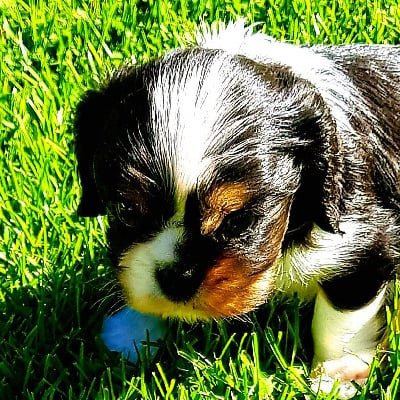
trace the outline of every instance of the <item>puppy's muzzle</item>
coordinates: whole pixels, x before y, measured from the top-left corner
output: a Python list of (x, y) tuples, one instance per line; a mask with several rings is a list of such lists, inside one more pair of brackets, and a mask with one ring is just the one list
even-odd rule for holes
[(164, 264), (157, 266), (155, 273), (155, 277), (164, 295), (168, 297), (168, 299), (174, 302), (185, 302), (193, 298), (200, 286), (205, 276), (204, 269), (197, 266), (182, 266), (179, 262), (175, 262), (167, 265)]

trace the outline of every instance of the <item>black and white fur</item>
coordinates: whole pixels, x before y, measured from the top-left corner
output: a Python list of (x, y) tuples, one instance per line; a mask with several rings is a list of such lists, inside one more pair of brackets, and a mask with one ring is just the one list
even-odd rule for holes
[(108, 213), (110, 251), (128, 303), (139, 311), (191, 320), (235, 316), (266, 303), (273, 293), (297, 293), (306, 300), (316, 300), (312, 329), (315, 351), (313, 366), (316, 375), (348, 381), (366, 378), (376, 347), (383, 339), (385, 322), (383, 308), (390, 300), (400, 258), (400, 48), (395, 46), (357, 45), (301, 47), (275, 41), (247, 27), (240, 21), (218, 29), (203, 29), (194, 46), (169, 52), (163, 57), (145, 65), (121, 68), (103, 88), (88, 92), (78, 108), (76, 122), (76, 150), (83, 191), (80, 212), (84, 217)]

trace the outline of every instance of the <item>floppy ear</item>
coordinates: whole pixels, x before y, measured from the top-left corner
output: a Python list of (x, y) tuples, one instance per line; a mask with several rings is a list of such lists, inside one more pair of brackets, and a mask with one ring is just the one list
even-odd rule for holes
[(78, 211), (79, 216), (90, 217), (105, 214), (105, 207), (100, 198), (94, 175), (94, 158), (97, 148), (101, 143), (103, 138), (104, 132), (102, 117), (105, 111), (105, 107), (102, 94), (100, 92), (88, 91), (77, 107), (75, 121), (75, 151), (78, 163), (78, 172), (80, 176), (82, 191), (82, 195)]
[(289, 127), (289, 134), (284, 142), (280, 142), (281, 151), (294, 157), (295, 164), (301, 171), (300, 185), (295, 194), (290, 214), (288, 231), (296, 231), (300, 228), (315, 223), (323, 229), (330, 232), (339, 233), (339, 221), (342, 210), (343, 172), (343, 154), (341, 141), (337, 131), (337, 126), (329, 108), (315, 87), (308, 81), (295, 75), (290, 68), (282, 65), (274, 64), (264, 65), (247, 60), (246, 63), (257, 71), (279, 95), (277, 95), (279, 111), (283, 127)]
[(295, 151), (296, 162), (301, 165), (301, 180), (299, 188), (296, 193), (291, 211), (290, 223), (292, 227), (300, 226), (308, 222), (314, 222), (324, 230), (335, 233), (339, 233), (339, 219), (342, 211), (343, 169), (341, 142), (337, 132), (336, 122), (333, 118), (329, 109), (322, 98), (310, 84), (302, 81), (302, 85), (306, 85), (306, 95), (302, 100), (303, 104), (298, 114), (294, 117), (293, 128), (295, 135), (301, 144)]

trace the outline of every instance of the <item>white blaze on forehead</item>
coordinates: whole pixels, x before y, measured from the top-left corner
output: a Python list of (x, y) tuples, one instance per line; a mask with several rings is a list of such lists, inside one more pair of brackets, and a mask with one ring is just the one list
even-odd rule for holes
[(205, 157), (206, 150), (214, 139), (216, 122), (224, 105), (225, 95), (230, 82), (222, 67), (227, 55), (211, 57), (208, 65), (192, 65), (186, 67), (180, 63), (175, 71), (170, 68), (161, 68), (160, 73), (152, 91), (152, 128), (156, 136), (160, 160), (173, 174), (172, 178), (174, 183), (181, 192), (186, 193), (196, 185), (199, 176), (206, 168), (209, 162)]

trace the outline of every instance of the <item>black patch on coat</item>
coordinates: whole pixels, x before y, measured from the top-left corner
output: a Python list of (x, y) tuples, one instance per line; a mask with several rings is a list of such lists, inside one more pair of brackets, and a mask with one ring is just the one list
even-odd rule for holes
[(400, 47), (390, 46), (371, 46), (357, 45), (351, 52), (343, 49), (335, 59), (357, 88), (365, 107), (352, 114), (351, 123), (360, 136), (360, 141), (366, 146), (367, 156), (365, 162), (365, 167), (369, 172), (373, 181), (372, 188), (383, 206), (400, 212), (400, 88), (400, 69), (393, 67), (399, 63), (400, 55)]
[(367, 304), (375, 298), (385, 283), (394, 278), (394, 272), (396, 267), (394, 259), (385, 253), (385, 249), (377, 245), (377, 247), (367, 249), (357, 254), (357, 258), (354, 258), (353, 264), (351, 269), (353, 272), (323, 282), (322, 287), (329, 299), (336, 308), (344, 310), (355, 310)]

